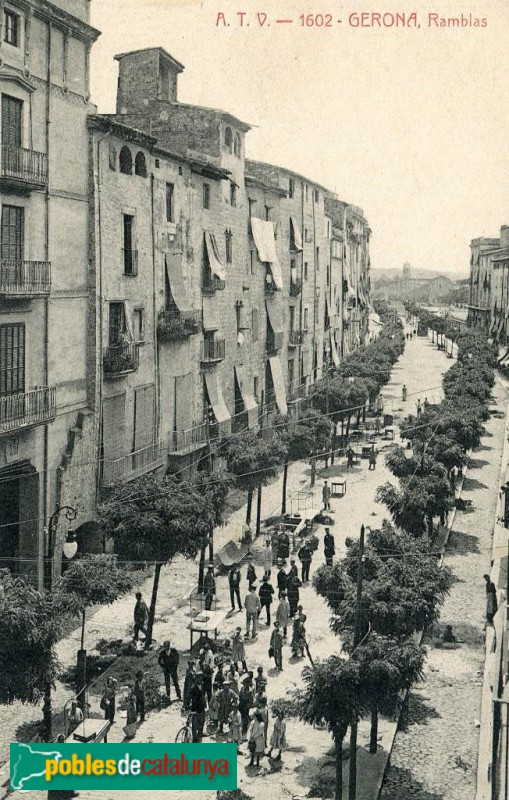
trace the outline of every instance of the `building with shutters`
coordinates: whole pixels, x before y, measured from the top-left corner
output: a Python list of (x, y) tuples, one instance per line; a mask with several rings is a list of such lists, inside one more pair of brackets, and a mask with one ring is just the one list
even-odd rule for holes
[[(509, 226), (502, 225), (499, 238), (476, 238), (471, 241), (470, 276), (470, 288), (467, 324), (480, 329), (495, 340), (503, 344), (509, 343)], [(502, 364), (507, 367), (507, 359)]]
[(88, 303), (88, 161), (86, 119), (92, 108), (89, 103), (89, 53), (98, 32), (90, 26), (88, 0), (7, 1), (0, 7), (0, 214), (0, 565), (25, 576), (41, 586), (59, 560), (68, 522), (65, 518), (53, 526), (48, 523), (57, 508), (69, 504), (78, 508), (77, 526), (94, 505), (94, 445), (96, 434), (86, 354)]

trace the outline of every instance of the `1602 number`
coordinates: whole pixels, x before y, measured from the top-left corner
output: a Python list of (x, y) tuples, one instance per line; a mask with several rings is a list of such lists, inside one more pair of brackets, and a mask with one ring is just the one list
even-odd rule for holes
[(299, 16), (300, 23), (302, 27), (333, 27), (333, 18), (331, 14), (305, 14)]

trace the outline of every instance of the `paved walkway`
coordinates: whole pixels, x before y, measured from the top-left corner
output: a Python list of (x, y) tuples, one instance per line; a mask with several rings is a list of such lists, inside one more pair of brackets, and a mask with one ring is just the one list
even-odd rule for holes
[[(323, 765), (324, 754), (332, 747), (328, 733), (290, 721), (288, 725), (289, 748), (281, 768), (274, 772), (265, 762), (261, 772), (245, 769), (244, 758), (239, 761), (239, 786), (256, 799), (269, 790), (273, 800), (305, 795), (311, 786), (333, 775), (333, 762)], [(440, 399), (441, 376), (451, 363), (424, 338), (409, 342), (404, 354), (394, 369), (391, 382), (384, 390), (385, 410), (400, 417), (414, 411), (417, 398)], [(322, 477), (346, 473), (348, 487), (345, 497), (332, 500), (335, 522), (333, 528), (338, 556), (344, 552), (346, 537), (357, 536), (362, 523), (376, 527), (386, 515), (385, 509), (373, 501), (377, 487), (392, 477), (380, 456), (376, 471), (368, 471), (366, 462), (347, 473), (344, 463), (322, 472), (316, 490), (320, 497)], [(191, 611), (188, 602), (177, 608), (178, 600), (196, 581), (196, 565), (178, 558), (162, 575), (155, 634), (159, 642), (169, 637), (182, 652), (189, 647), (187, 626)], [(259, 639), (247, 646), (249, 667), (263, 664), (269, 676), (268, 701), (283, 696), (300, 682), (302, 661), (289, 662), (287, 649), (284, 672), (280, 675), (269, 669), (268, 650), (268, 633), (262, 624)], [(91, 651), (99, 639), (127, 636), (131, 622), (133, 599), (129, 596), (98, 612), (88, 623), (86, 647)], [(306, 586), (301, 595), (308, 619), (311, 652), (314, 657), (326, 657), (340, 648), (340, 641), (331, 637), (328, 625), (329, 615), (321, 600)], [(136, 741), (172, 741), (183, 720), (175, 706), (153, 715), (139, 728)], [(378, 767), (383, 759), (383, 749), (390, 746), (391, 725), (381, 720), (381, 754), (375, 758), (360, 750), (359, 799), (370, 798)], [(7, 743), (15, 739), (16, 727), (25, 719), (40, 715), (40, 709), (16, 707), (0, 709), (0, 750), (7, 756)], [(216, 534), (216, 547), (238, 537), (245, 512), (244, 507)], [(278, 512), (280, 508), (281, 479), (263, 491), (263, 518)], [(289, 480), (292, 493), (308, 484), (309, 466), (301, 464), (291, 466)], [(60, 643), (59, 655), (64, 664), (73, 664), (78, 643), (77, 632)], [(236, 625), (244, 622), (242, 614), (228, 616), (220, 635), (231, 635)], [(218, 597), (224, 607), (228, 608), (226, 578), (218, 578)], [(368, 745), (369, 725), (364, 721), (360, 727), (359, 741), (362, 749)], [(90, 793), (90, 800), (116, 800), (117, 793)], [(71, 693), (59, 686), (55, 702), (63, 704)], [(111, 741), (122, 741), (121, 722), (112, 729)], [(408, 386), (409, 397), (405, 405), (400, 401), (403, 382)], [(313, 570), (322, 560), (321, 546), (313, 564)], [(146, 596), (150, 593), (150, 581), (140, 588)], [(168, 793), (169, 798), (178, 798), (178, 793)], [(88, 800), (86, 791), (79, 795)]]

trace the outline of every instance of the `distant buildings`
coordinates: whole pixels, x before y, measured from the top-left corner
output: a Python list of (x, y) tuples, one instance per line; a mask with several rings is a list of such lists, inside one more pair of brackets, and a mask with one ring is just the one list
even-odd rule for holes
[(438, 274), (425, 275), (421, 269), (417, 275), (412, 270), (409, 264), (405, 264), (401, 272), (393, 273), (392, 271), (387, 275), (382, 271), (376, 271), (372, 274), (373, 296), (380, 297), (387, 300), (403, 301), (408, 300), (432, 306), (443, 304), (460, 303), (466, 303), (468, 299), (468, 293), (464, 286), (464, 281), (449, 278), (446, 274)]
[(84, 551), (105, 548), (94, 522), (96, 505), (112, 485), (151, 472), (192, 473), (219, 437), (256, 427), (276, 410), (289, 414), (326, 370), (367, 339), (370, 301), (369, 227), (361, 209), (343, 202), (325, 188), (292, 171), (245, 159), (247, 125), (226, 112), (179, 103), (176, 85), (183, 66), (159, 47), (119, 55), (117, 114), (99, 116), (89, 104), (88, 70), (91, 45), (99, 33), (88, 25), (88, 0), (75, 0), (71, 15), (68, 0), (50, 4), (36, 0), (29, 5), (5, 4), (1, 50), (2, 136), (0, 167), (1, 204), (0, 335), (0, 564), (34, 579), (40, 585), (59, 573), (67, 527), (66, 508), (75, 509), (79, 548)]
[(480, 328), (493, 338), (506, 345), (509, 340), (509, 328), (508, 324), (509, 308), (509, 226), (505, 225), (500, 228), (500, 238), (476, 238), (471, 241), (470, 278), (470, 294), (468, 310), (468, 324), (473, 327)]

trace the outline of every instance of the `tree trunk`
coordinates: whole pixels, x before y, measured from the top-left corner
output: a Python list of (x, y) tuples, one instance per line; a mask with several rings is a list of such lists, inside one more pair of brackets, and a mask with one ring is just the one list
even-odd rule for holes
[(81, 650), (84, 650), (85, 625), (86, 615), (86, 609), (85, 606), (82, 610), (82, 617), (81, 638)]
[(311, 459), (311, 468), (310, 485), (312, 488), (315, 484), (316, 476), (316, 460), (315, 455), (313, 452)]
[(347, 417), (346, 434), (346, 443), (347, 445), (349, 444), (349, 440), (351, 421), (351, 416), (350, 413)]
[(335, 786), (335, 800), (342, 800), (343, 796), (343, 761), (342, 757), (343, 751), (343, 742), (346, 729), (343, 729), (337, 725), (334, 738), (335, 742), (335, 763), (336, 767)]
[(163, 564), (159, 562), (155, 564), (155, 570), (152, 591), (148, 620), (146, 640), (145, 643), (145, 649), (148, 649), (152, 641), (152, 635), (154, 623), (157, 597), (160, 575)]
[(251, 521), (252, 507), (253, 493), (254, 489), (248, 489), (247, 496), (246, 522), (247, 525), (250, 525)]
[(283, 516), (286, 512), (286, 503), (287, 487), (288, 473), (289, 463), (286, 461), (284, 465), (283, 475), (282, 492), (282, 500), (281, 513)]
[(212, 528), (209, 535), (209, 563), (213, 563), (214, 555), (214, 533), (213, 528)]
[(336, 423), (333, 424), (332, 433), (331, 455), (331, 466), (334, 465), (335, 461), (336, 438), (336, 427), (337, 429)]
[(378, 726), (378, 706), (376, 701), (372, 703), (371, 710), (371, 721), (370, 740), (370, 744), (369, 751), (372, 755), (377, 753)]
[(203, 595), (204, 583), (205, 566), (206, 554), (206, 544), (200, 550), (199, 564), (198, 581), (198, 593)]
[(362, 417), (364, 424), (366, 420), (366, 405), (364, 405), (362, 411)]
[(350, 728), (350, 744), (349, 767), (349, 800), (356, 800), (357, 772), (357, 741), (358, 725), (357, 720), (352, 720)]
[(46, 742), (50, 742), (52, 739), (52, 706), (51, 695), (52, 687), (50, 682), (47, 682), (45, 686), (43, 701), (43, 737)]
[(256, 528), (256, 536), (260, 536), (261, 524), (261, 514), (262, 492), (262, 486), (261, 483), (258, 487), (257, 498), (257, 505)]
[(362, 409), (360, 406), (359, 409), (357, 411), (357, 428), (361, 427), (360, 426), (361, 417)]

